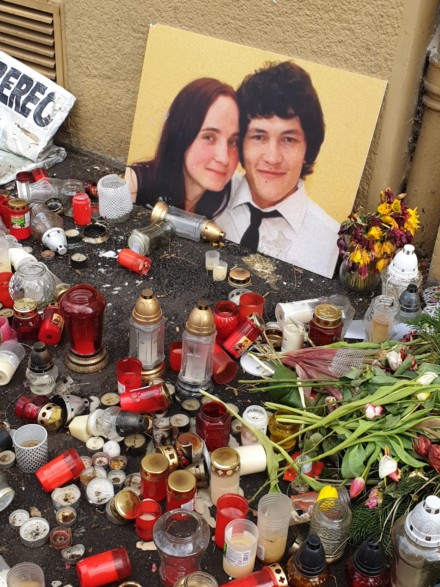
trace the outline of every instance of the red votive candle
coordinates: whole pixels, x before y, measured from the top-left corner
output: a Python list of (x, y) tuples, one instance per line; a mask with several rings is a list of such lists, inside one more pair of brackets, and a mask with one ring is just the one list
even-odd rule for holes
[(35, 473), (44, 490), (50, 492), (70, 481), (78, 477), (85, 468), (85, 466), (79, 455), (75, 449), (70, 449), (41, 467)]
[(180, 372), (182, 359), (182, 341), (175, 341), (170, 343), (169, 359), (170, 367), (174, 372)]
[(221, 300), (215, 304), (213, 309), (214, 321), (217, 330), (216, 341), (220, 343), (224, 340), (237, 328), (240, 321), (238, 306), (233, 302), (226, 300)]
[(217, 384), (224, 384), (228, 383), (234, 379), (238, 370), (238, 364), (233, 360), (229, 356), (216, 342), (215, 344), (213, 354), (213, 360), (212, 379)]
[(153, 530), (154, 525), (162, 513), (162, 509), (159, 503), (152, 499), (146, 499), (140, 502), (136, 510), (135, 528), (137, 536), (142, 540), (147, 541), (152, 540)]
[(119, 394), (140, 388), (142, 384), (142, 362), (136, 358), (130, 357), (119, 360), (116, 364), (117, 381)]
[(121, 547), (88, 557), (78, 562), (76, 566), (81, 587), (99, 587), (111, 583), (120, 581), (130, 576), (132, 571), (131, 561), (125, 548)]
[(263, 317), (263, 313), (265, 300), (263, 296), (257, 293), (253, 292), (248, 292), (241, 295), (239, 301), (239, 313), (241, 320), (252, 314), (256, 313)]
[(162, 412), (168, 407), (171, 402), (171, 398), (167, 387), (163, 382), (151, 385), (137, 390), (125, 392), (120, 395), (120, 405), (123, 410), (138, 413), (149, 413)]
[(215, 540), (216, 544), (219, 548), (223, 549), (225, 542), (225, 527), (231, 520), (239, 518), (244, 519), (247, 515), (249, 510), (248, 501), (243, 497), (237, 494), (228, 493), (223, 495), (218, 498), (217, 503), (216, 527), (215, 532)]
[(151, 266), (151, 259), (136, 252), (129, 249), (123, 249), (119, 252), (117, 260), (119, 264), (128, 269), (139, 274), (143, 275), (147, 274)]
[(3, 307), (9, 308), (13, 307), (14, 302), (9, 293), (9, 283), (12, 276), (12, 272), (0, 272), (0, 302)]

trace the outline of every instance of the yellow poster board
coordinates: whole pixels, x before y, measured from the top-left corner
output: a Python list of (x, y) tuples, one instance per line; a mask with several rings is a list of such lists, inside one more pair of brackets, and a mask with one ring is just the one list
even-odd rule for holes
[(364, 167), (386, 87), (386, 81), (314, 63), (288, 56), (242, 45), (162, 25), (151, 25), (149, 32), (130, 144), (128, 163), (153, 158), (168, 107), (182, 87), (195, 78), (206, 76), (214, 77), (237, 88), (243, 78), (268, 62), (292, 60), (308, 72), (317, 91), (324, 114), (326, 135), (312, 175), (307, 177), (306, 186), (310, 197), (338, 222), (342, 222), (351, 211)]

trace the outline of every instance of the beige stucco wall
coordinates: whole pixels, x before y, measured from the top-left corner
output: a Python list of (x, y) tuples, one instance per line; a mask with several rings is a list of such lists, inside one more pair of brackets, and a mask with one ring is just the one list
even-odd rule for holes
[[(150, 23), (160, 23), (321, 63), (331, 66), (378, 77), (394, 83), (388, 90), (381, 117), (362, 181), (359, 200), (368, 201), (370, 183), (374, 185), (377, 161), (376, 154), (385, 139), (380, 130), (385, 127), (389, 136), (390, 129), (386, 116), (387, 111), (396, 114), (399, 98), (396, 84), (402, 84), (402, 73), (410, 69), (403, 115), (408, 129), (403, 132), (403, 144), (392, 146), (400, 150), (395, 158), (402, 169), (389, 176), (399, 181), (406, 158), (406, 138), (418, 89), (426, 43), (434, 29), (437, 0), (334, 0), (330, 3), (326, 0), (219, 0), (212, 2), (199, 0), (64, 0), (64, 25), (68, 88), (78, 99), (65, 126), (59, 135), (61, 140), (75, 147), (124, 162), (127, 156), (139, 82)], [(382, 185), (390, 172), (382, 167), (375, 188)], [(411, 67), (407, 56), (400, 58), (401, 53), (410, 53), (415, 64)], [(416, 47), (410, 39), (424, 38)], [(420, 34), (420, 18), (425, 28)], [(394, 159), (388, 167), (397, 165)]]

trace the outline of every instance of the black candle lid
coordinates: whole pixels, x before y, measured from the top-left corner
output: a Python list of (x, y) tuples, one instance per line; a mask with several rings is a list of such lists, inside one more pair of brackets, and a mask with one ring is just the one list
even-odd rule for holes
[(386, 559), (384, 549), (380, 543), (371, 538), (367, 538), (358, 548), (353, 555), (353, 564), (364, 576), (372, 577), (380, 575), (386, 567)]
[(305, 576), (312, 577), (319, 575), (325, 570), (327, 564), (326, 561), (324, 549), (318, 536), (310, 534), (295, 555), (295, 563), (299, 572)]
[(52, 369), (54, 365), (53, 359), (51, 354), (43, 342), (36, 342), (33, 346), (30, 354), (29, 363), (29, 368), (32, 372), (37, 373), (44, 373)]

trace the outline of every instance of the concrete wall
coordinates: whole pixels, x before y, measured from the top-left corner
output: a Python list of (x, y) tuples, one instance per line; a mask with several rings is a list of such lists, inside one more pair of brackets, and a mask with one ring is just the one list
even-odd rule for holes
[[(77, 148), (124, 162), (127, 156), (139, 82), (147, 38), (149, 23), (160, 23), (325, 64), (331, 66), (378, 77), (394, 83), (389, 88), (362, 182), (358, 201), (377, 201), (377, 190), (388, 185), (388, 177), (399, 183), (406, 164), (407, 152), (407, 134), (410, 130), (428, 41), (434, 30), (438, 0), (334, 0), (330, 3), (326, 0), (218, 0), (211, 2), (195, 0), (63, 0), (68, 89), (78, 98), (67, 124), (59, 134), (61, 140)], [(398, 112), (405, 125), (403, 144), (390, 146), (380, 129), (386, 128), (388, 137), (399, 120)], [(396, 158), (381, 170), (378, 178), (375, 164), (381, 145), (385, 152), (397, 148)], [(394, 113), (394, 124), (388, 124), (387, 112)], [(369, 194), (370, 184), (375, 186), (375, 194)], [(398, 96), (401, 87), (405, 87), (405, 96)], [(414, 38), (419, 40), (417, 46), (410, 40)], [(408, 52), (414, 65), (409, 64)]]

